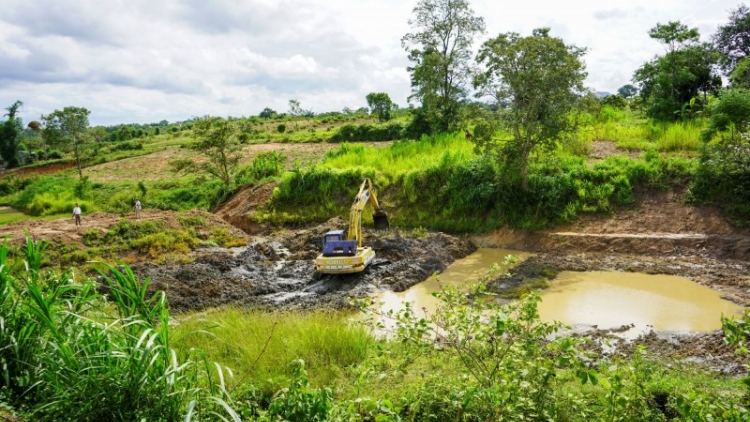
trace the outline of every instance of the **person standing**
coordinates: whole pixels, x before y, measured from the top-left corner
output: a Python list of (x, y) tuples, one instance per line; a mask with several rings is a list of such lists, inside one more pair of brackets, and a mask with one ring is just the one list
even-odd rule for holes
[(142, 205), (138, 198), (135, 198), (135, 206), (134, 204), (135, 212), (135, 217), (136, 219), (140, 219), (141, 209), (142, 209)]
[(75, 223), (75, 226), (78, 227), (82, 225), (81, 222), (81, 208), (80, 208), (78, 203), (76, 203), (73, 209), (73, 215)]

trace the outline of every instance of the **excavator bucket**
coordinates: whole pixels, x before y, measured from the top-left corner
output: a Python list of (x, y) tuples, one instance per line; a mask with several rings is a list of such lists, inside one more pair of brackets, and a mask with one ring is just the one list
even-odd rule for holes
[(375, 211), (373, 215), (374, 227), (378, 230), (387, 230), (390, 226), (390, 224), (387, 213), (381, 210), (379, 211)]

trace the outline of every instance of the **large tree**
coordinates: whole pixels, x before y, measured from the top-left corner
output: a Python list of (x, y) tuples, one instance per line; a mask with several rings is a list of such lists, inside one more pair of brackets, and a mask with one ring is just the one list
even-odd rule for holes
[(20, 141), (20, 135), (23, 128), (21, 120), (17, 115), (23, 103), (21, 101), (17, 101), (5, 110), (7, 110), (7, 120), (0, 124), (0, 155), (6, 163), (7, 168), (13, 168), (19, 165), (17, 154)]
[(220, 179), (226, 188), (230, 185), (239, 165), (241, 157), (241, 145), (238, 139), (239, 131), (235, 122), (217, 117), (204, 117), (194, 120), (192, 128), (193, 132), (198, 141), (192, 148), (205, 155), (206, 160), (183, 159), (175, 160), (170, 163), (175, 172), (206, 173)]
[(649, 35), (664, 46), (666, 53), (646, 63), (635, 72), (633, 79), (640, 89), (640, 95), (646, 107), (646, 113), (651, 117), (661, 120), (674, 120), (685, 116), (687, 111), (692, 113), (695, 103), (692, 99), (701, 95), (705, 105), (709, 93), (717, 93), (721, 86), (721, 79), (715, 70), (718, 59), (718, 55), (710, 44), (699, 42), (699, 34), (696, 28), (689, 28), (679, 22), (670, 22), (666, 24), (659, 24), (650, 30)]
[(478, 147), (486, 153), (500, 155), (509, 162), (518, 164), (523, 188), (528, 189), (527, 175), (528, 161), (532, 150), (537, 147), (553, 147), (563, 134), (572, 129), (573, 120), (568, 117), (584, 91), (583, 82), (587, 74), (582, 59), (585, 49), (565, 44), (562, 39), (549, 36), (549, 28), (535, 29), (531, 36), (523, 37), (516, 33), (506, 33), (488, 41), (482, 46), (477, 59), (486, 69), (475, 78), (475, 83), (480, 95), (490, 96), (499, 105), (509, 105), (497, 113), (499, 126), (511, 135), (510, 139), (499, 140), (492, 136), (474, 137)]
[(77, 169), (80, 177), (82, 179), (81, 156), (81, 145), (87, 141), (86, 133), (89, 126), (89, 119), (90, 111), (82, 107), (66, 107), (62, 110), (56, 110), (43, 118), (45, 128), (48, 138), (55, 139), (73, 149), (76, 160)]
[(412, 94), (410, 98), (421, 102), (426, 118), (433, 132), (452, 131), (461, 128), (461, 103), (467, 96), (467, 89), (471, 81), (472, 47), (475, 36), (484, 33), (485, 28), (484, 19), (475, 16), (467, 0), (419, 0), (413, 11), (413, 18), (408, 21), (413, 31), (402, 38), (402, 45), (409, 53), (409, 59), (415, 64), (407, 69), (411, 74)]
[(390, 120), (391, 116), (391, 111), (393, 107), (393, 102), (387, 93), (379, 93), (371, 92), (366, 96), (366, 100), (372, 113), (376, 114), (381, 122)]
[(725, 25), (719, 27), (717, 31), (712, 37), (712, 41), (717, 51), (721, 52), (721, 66), (724, 74), (728, 76), (732, 73), (739, 62), (750, 54), (750, 9), (742, 3), (737, 8), (730, 11), (729, 22)]

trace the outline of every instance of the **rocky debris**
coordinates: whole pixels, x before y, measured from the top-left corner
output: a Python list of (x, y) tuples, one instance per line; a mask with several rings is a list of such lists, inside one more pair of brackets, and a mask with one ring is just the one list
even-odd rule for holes
[(433, 233), (417, 238), (403, 235), (398, 232), (368, 232), (364, 243), (373, 247), (377, 255), (376, 261), (363, 273), (347, 275), (316, 275), (313, 260), (320, 252), (322, 235), (329, 230), (346, 227), (342, 219), (334, 219), (326, 223), (309, 229), (272, 235), (234, 253), (217, 247), (199, 254), (193, 263), (158, 266), (144, 263), (133, 266), (133, 271), (141, 278), (152, 278), (151, 289), (160, 289), (167, 292), (171, 308), (178, 311), (195, 310), (228, 304), (291, 309), (296, 308), (342, 308), (350, 306), (351, 299), (368, 297), (380, 288), (402, 291), (445, 269), (450, 263), (475, 251), (476, 247), (469, 242), (443, 233)]

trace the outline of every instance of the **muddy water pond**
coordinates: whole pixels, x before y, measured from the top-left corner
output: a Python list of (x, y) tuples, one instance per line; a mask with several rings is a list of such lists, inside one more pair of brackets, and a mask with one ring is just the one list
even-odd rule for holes
[(542, 293), (542, 301), (538, 307), (542, 320), (557, 320), (573, 325), (595, 325), (601, 329), (606, 329), (631, 326), (629, 331), (633, 336), (652, 329), (658, 331), (688, 331), (695, 332), (715, 330), (721, 328), (720, 315), (739, 315), (742, 311), (741, 307), (721, 298), (720, 292), (697, 284), (687, 278), (675, 276), (617, 272), (566, 272), (559, 274)]
[(438, 304), (438, 300), (432, 296), (432, 292), (439, 291), (444, 286), (455, 286), (461, 288), (467, 288), (485, 276), (493, 265), (497, 263), (499, 271), (505, 271), (509, 267), (503, 264), (507, 256), (514, 256), (521, 260), (531, 255), (530, 253), (512, 250), (488, 248), (481, 248), (464, 258), (456, 261), (449, 266), (440, 274), (436, 277), (432, 277), (414, 286), (403, 292), (384, 291), (375, 301), (384, 303), (381, 310), (385, 312), (392, 310), (396, 311), (403, 308), (404, 302), (409, 302), (416, 311), (424, 308), (429, 312), (433, 312)]
[[(720, 328), (720, 315), (740, 315), (743, 308), (720, 298), (720, 292), (700, 285), (684, 277), (635, 273), (607, 272), (561, 272), (542, 293), (542, 301), (539, 306), (540, 317), (547, 321), (559, 321), (584, 330), (589, 328), (610, 329), (629, 328), (620, 330), (623, 337), (634, 337), (649, 330), (687, 332), (711, 331)], [(402, 309), (404, 302), (409, 302), (414, 310), (421, 314), (421, 308), (433, 313), (438, 302), (431, 294), (443, 286), (449, 285), (465, 288), (485, 275), (490, 267), (496, 263), (504, 270), (503, 265), (506, 256), (514, 255), (520, 259), (528, 257), (529, 253), (510, 250), (485, 248), (453, 263), (442, 273), (399, 293), (384, 291), (375, 301), (382, 303), (381, 311)]]

